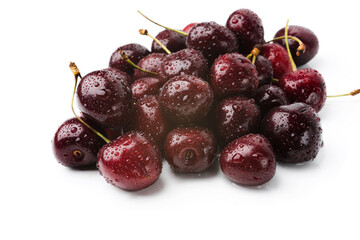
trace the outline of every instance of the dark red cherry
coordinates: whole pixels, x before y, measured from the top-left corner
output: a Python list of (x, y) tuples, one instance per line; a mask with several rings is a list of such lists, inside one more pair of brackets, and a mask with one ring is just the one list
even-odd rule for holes
[(275, 107), (263, 118), (261, 126), (262, 132), (270, 141), (274, 149), (278, 161), (288, 163), (299, 163), (313, 160), (317, 155), (323, 143), (322, 138), (322, 129), (320, 123), (320, 119), (314, 109), (310, 106), (304, 103), (292, 103), (294, 104)]
[(104, 127), (116, 128), (125, 123), (129, 114), (131, 97), (130, 87), (128, 83), (128, 79), (123, 76), (126, 73), (120, 74), (120, 70), (115, 71), (107, 69), (95, 71), (88, 74), (81, 80), (78, 86), (77, 92), (79, 107), (84, 116), (94, 121)]
[(55, 156), (60, 163), (65, 166), (70, 167), (80, 167), (92, 165), (95, 165), (97, 158), (97, 153), (101, 147), (105, 144), (104, 140), (103, 140), (88, 128), (75, 118), (73, 118), (66, 121), (60, 126), (55, 134), (52, 144), (53, 144), (53, 149)]
[(186, 44), (188, 48), (199, 50), (204, 56), (208, 61), (209, 65), (220, 55), (227, 53), (234, 52), (238, 52), (238, 45), (236, 35), (231, 31), (229, 29), (214, 22), (202, 22), (204, 23), (199, 23), (192, 27), (187, 37)]
[[(293, 25), (288, 28), (288, 36), (294, 36), (300, 39), (304, 43), (306, 48), (305, 52), (297, 56), (296, 53), (299, 46), (298, 42), (292, 39), (288, 40), (289, 45), (292, 56), (296, 65), (299, 66), (303, 65), (310, 61), (317, 53), (319, 49), (319, 42), (317, 37), (314, 32), (307, 28), (300, 26)], [(274, 38), (284, 36), (285, 32), (284, 27), (275, 34)], [(275, 42), (281, 44), (286, 49), (285, 41), (284, 39), (275, 41)]]
[(253, 48), (256, 44), (260, 44), (264, 42), (264, 30), (262, 22), (258, 15), (252, 11), (248, 9), (239, 9), (232, 13), (229, 17), (226, 23), (226, 27), (236, 34), (238, 40), (239, 48), (239, 52), (245, 55), (249, 54)]
[(134, 191), (135, 190), (139, 190), (147, 187), (153, 184), (160, 176), (162, 168), (162, 161), (160, 152), (158, 148), (148, 137), (141, 133), (137, 132), (129, 132), (112, 141), (101, 148), (98, 154), (98, 167), (101, 175), (105, 178), (107, 182), (121, 189)]
[(292, 72), (292, 68), (286, 49), (284, 49), (281, 45), (274, 43), (267, 43), (263, 45), (262, 46), (260, 50), (260, 54), (269, 60), (272, 64), (273, 70), (273, 74), (274, 78), (281, 79), (281, 77), (288, 73)]
[(241, 95), (245, 96), (250, 97), (254, 94), (258, 85), (258, 78), (256, 70), (254, 66), (249, 59), (238, 53), (228, 53), (218, 57), (214, 62), (210, 70), (210, 84), (214, 92), (215, 97), (219, 99), (231, 96), (237, 95)]
[(325, 103), (326, 97), (326, 87), (325, 82), (320, 73), (313, 69), (308, 68), (306, 69), (297, 70), (291, 73), (286, 75), (280, 79), (279, 86), (284, 90), (286, 94), (292, 102), (303, 102), (311, 106), (318, 112), (321, 110)]
[[(164, 44), (167, 49), (172, 52), (176, 52), (185, 48), (186, 48), (186, 43), (185, 45), (186, 38), (187, 37), (183, 35), (170, 30), (164, 29), (166, 30), (161, 31), (156, 37), (162, 44)], [(166, 53), (164, 49), (154, 41), (153, 40), (151, 49), (153, 53)]]
[(248, 134), (229, 143), (222, 151), (220, 157), (220, 163), (223, 173), (232, 181), (238, 184), (249, 186), (260, 185), (270, 181), (276, 172), (276, 165), (275, 156), (271, 144), (264, 136), (257, 134)]
[(273, 72), (272, 63), (266, 58), (260, 55), (256, 56), (255, 65), (258, 75), (259, 83), (258, 87), (268, 84), (270, 84), (273, 80)]
[(126, 81), (129, 85), (129, 86), (133, 83), (133, 79), (130, 75), (125, 72), (122, 71), (115, 68), (106, 68), (108, 69), (103, 69), (110, 72), (111, 72), (115, 75), (120, 79), (120, 78), (126, 80)]
[(145, 96), (141, 98), (134, 101), (133, 112), (133, 116), (131, 125), (134, 130), (143, 132), (151, 136), (155, 142), (159, 145), (161, 145), (168, 131), (168, 124), (161, 111), (159, 102), (157, 96), (153, 96)]
[(198, 77), (187, 75), (181, 75), (173, 78), (166, 82), (160, 91), (159, 100), (163, 111), (166, 117), (176, 124), (186, 124), (198, 122), (208, 114), (213, 102), (213, 93), (208, 83)]
[(183, 30), (183, 32), (187, 33), (191, 32), (190, 31), (193, 27), (193, 26), (197, 24), (198, 23), (191, 23), (187, 25)]
[(264, 85), (259, 88), (258, 88), (254, 97), (255, 100), (260, 109), (261, 113), (262, 117), (263, 116), (273, 108), (278, 106), (291, 104), (290, 103), (285, 93), (280, 87), (273, 85)]
[[(145, 57), (140, 60), (137, 65), (141, 68), (148, 71), (152, 72), (159, 73), (161, 64), (162, 64), (163, 58), (167, 55), (163, 53), (152, 53)], [(148, 73), (143, 72), (138, 69), (135, 69), (134, 72), (134, 78), (135, 80), (140, 78), (149, 77), (157, 77), (156, 75)]]
[(111, 68), (115, 68), (125, 72), (131, 75), (134, 73), (134, 68), (129, 64), (125, 61), (123, 59), (119, 51), (120, 50), (121, 50), (127, 55), (130, 60), (136, 64), (143, 58), (149, 54), (149, 50), (141, 45), (134, 43), (130, 44), (128, 44), (120, 47), (116, 50), (115, 50), (110, 59), (109, 66)]
[(160, 68), (159, 77), (164, 83), (173, 77), (180, 75), (185, 75), (183, 74), (190, 75), (200, 77), (206, 80), (207, 78), (209, 69), (208, 68), (207, 61), (201, 53), (202, 52), (192, 49), (184, 49), (174, 53), (168, 55), (163, 59), (162, 64)]
[(261, 117), (259, 109), (256, 105), (254, 99), (250, 99), (242, 97), (233, 97), (222, 100), (216, 108), (215, 112), (216, 126), (216, 131), (219, 137), (220, 145), (224, 145), (240, 137), (249, 133), (253, 133), (257, 132), (260, 123)]
[(165, 157), (170, 166), (173, 170), (177, 172), (196, 173), (201, 172), (205, 170), (211, 166), (216, 156), (217, 146), (215, 138), (213, 134), (208, 130), (204, 128), (196, 127), (181, 127), (171, 130), (166, 138), (164, 145)]
[(161, 87), (162, 86), (161, 82), (158, 78), (150, 77), (145, 77), (147, 78), (142, 78), (135, 80), (131, 87), (132, 96), (134, 100), (141, 98), (148, 95), (158, 95)]

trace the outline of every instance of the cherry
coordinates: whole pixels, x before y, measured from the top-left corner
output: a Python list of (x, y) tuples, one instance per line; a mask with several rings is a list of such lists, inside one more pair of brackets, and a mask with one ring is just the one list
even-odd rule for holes
[(175, 124), (185, 124), (196, 123), (205, 117), (211, 108), (213, 101), (213, 93), (208, 83), (198, 77), (187, 75), (181, 75), (173, 78), (166, 82), (160, 91), (159, 99), (162, 109), (168, 118)]
[[(303, 65), (310, 61), (317, 53), (319, 49), (319, 42), (317, 37), (314, 32), (307, 28), (300, 26), (292, 25), (294, 26), (289, 26), (288, 30), (288, 34), (295, 37), (299, 38), (303, 42), (306, 47), (306, 51), (301, 54), (296, 54), (299, 46), (298, 42), (290, 38), (288, 41), (291, 53), (295, 62), (297, 66)], [(285, 32), (285, 28), (281, 28), (275, 35), (274, 38), (284, 36)], [(281, 39), (274, 42), (281, 44), (286, 49), (285, 39)]]
[(308, 68), (306, 69), (297, 70), (287, 75), (280, 79), (279, 86), (284, 90), (286, 94), (292, 102), (303, 102), (310, 105), (314, 108), (316, 112), (319, 112), (325, 104), (326, 96), (326, 87), (325, 82), (323, 78), (320, 73), (313, 69)]
[(146, 133), (152, 137), (155, 142), (159, 145), (161, 145), (163, 140), (167, 134), (168, 126), (167, 122), (163, 115), (161, 111), (159, 102), (157, 96), (153, 96), (145, 96), (134, 101), (133, 112), (132, 125), (131, 123), (133, 129), (139, 131)]
[(134, 68), (125, 61), (123, 59), (119, 51), (120, 50), (121, 50), (126, 53), (130, 60), (136, 64), (143, 58), (149, 54), (150, 53), (148, 49), (147, 49), (141, 45), (134, 43), (130, 44), (128, 44), (120, 47), (116, 50), (113, 53), (110, 59), (109, 66), (111, 68), (115, 68), (127, 73), (131, 76), (134, 72)]
[(112, 141), (101, 148), (98, 154), (98, 162), (97, 166), (101, 175), (105, 178), (107, 182), (121, 189), (134, 191), (135, 190), (139, 190), (147, 187), (153, 184), (160, 176), (162, 168), (161, 154), (157, 146), (152, 143), (143, 133), (135, 132), (129, 132)]
[(223, 172), (230, 180), (236, 183), (248, 186), (261, 185), (271, 180), (276, 171), (276, 165), (275, 156), (271, 144), (264, 136), (257, 134), (248, 134), (233, 141), (226, 146), (221, 153), (220, 158), (220, 165)]
[(150, 95), (158, 95), (160, 91), (161, 86), (162, 86), (161, 82), (158, 78), (150, 77), (144, 77), (146, 78), (142, 78), (135, 80), (131, 87), (132, 96), (134, 100), (139, 99), (145, 96)]
[[(166, 54), (162, 53), (153, 53), (143, 58), (138, 62), (137, 66), (148, 71), (157, 73), (160, 71), (160, 67), (164, 58), (165, 58)], [(156, 77), (156, 75), (144, 72), (138, 69), (135, 69), (134, 72), (134, 78), (135, 80), (140, 78), (151, 77)]]
[(255, 100), (261, 111), (261, 115), (263, 116), (273, 108), (278, 106), (291, 104), (290, 103), (285, 93), (280, 87), (273, 85), (264, 85), (259, 88), (258, 88), (254, 97)]
[(203, 56), (200, 51), (192, 49), (184, 49), (174, 53), (168, 55), (163, 59), (162, 64), (160, 68), (159, 74), (159, 78), (163, 81), (163, 83), (175, 76), (180, 75), (191, 75), (203, 78), (203, 79), (207, 79), (209, 68), (208, 70), (207, 60)]
[(259, 109), (256, 105), (254, 99), (250, 99), (242, 97), (231, 97), (224, 100), (220, 102), (215, 111), (216, 131), (219, 137), (220, 144), (224, 145), (240, 137), (249, 133), (255, 133), (258, 129), (260, 122), (260, 113)]
[(53, 150), (58, 162), (65, 166), (70, 167), (80, 167), (92, 165), (95, 165), (97, 158), (97, 153), (99, 150), (105, 143), (102, 139), (75, 118), (73, 118), (64, 122), (57, 130), (53, 139)]
[(164, 145), (165, 158), (169, 164), (172, 169), (177, 172), (196, 173), (201, 172), (205, 170), (211, 166), (216, 156), (217, 146), (215, 138), (213, 134), (208, 130), (204, 128), (198, 127), (179, 127), (170, 131), (166, 138)]
[(310, 161), (314, 159), (318, 153), (323, 143), (322, 138), (322, 129), (320, 123), (320, 119), (314, 109), (310, 106), (304, 103), (293, 103), (293, 104), (276, 107), (269, 111), (262, 121), (261, 128), (262, 132), (269, 140), (274, 148), (278, 161), (288, 163), (298, 163)]
[(104, 127), (109, 127), (116, 128), (125, 123), (129, 114), (131, 94), (130, 88), (128, 83), (128, 79), (124, 77), (124, 74), (120, 74), (120, 70), (115, 71), (107, 69), (95, 71), (88, 74), (80, 81), (77, 92), (79, 107), (85, 117), (94, 121)]
[(183, 30), (183, 32), (187, 33), (191, 32), (190, 31), (193, 27), (193, 26), (197, 24), (198, 23), (191, 23), (187, 25)]
[(279, 79), (286, 74), (291, 72), (292, 71), (292, 67), (286, 50), (280, 45), (276, 43), (267, 43), (263, 45), (262, 45), (260, 50), (260, 54), (269, 60), (272, 64), (273, 70), (273, 77)]
[(248, 9), (240, 9), (233, 12), (229, 17), (226, 23), (226, 27), (236, 34), (238, 40), (239, 48), (239, 52), (245, 55), (249, 54), (253, 48), (257, 44), (262, 44), (264, 41), (264, 30), (262, 22), (258, 15), (252, 11)]
[(214, 62), (210, 70), (210, 84), (214, 92), (215, 97), (219, 99), (235, 95), (241, 95), (245, 96), (250, 97), (254, 94), (258, 85), (258, 78), (255, 66), (251, 63), (249, 59), (238, 53), (228, 53), (218, 57)]
[(202, 22), (194, 25), (188, 34), (186, 41), (187, 48), (195, 49), (201, 51), (204, 56), (208, 61), (209, 64), (212, 64), (213, 62), (219, 55), (232, 52), (238, 52), (238, 45), (236, 35), (231, 31), (229, 29), (214, 22)]
[[(176, 52), (185, 48), (186, 48), (186, 43), (185, 45), (186, 37), (186, 36), (180, 34), (172, 31), (170, 30), (164, 29), (166, 30), (161, 31), (156, 37), (162, 44), (166, 46), (167, 49), (172, 52)], [(154, 41), (153, 41), (151, 49), (154, 54), (154, 52), (161, 53), (166, 53), (162, 47)]]
[(255, 65), (258, 75), (259, 83), (258, 87), (271, 83), (273, 79), (273, 72), (272, 63), (266, 58), (260, 55), (258, 55), (257, 57), (256, 55)]

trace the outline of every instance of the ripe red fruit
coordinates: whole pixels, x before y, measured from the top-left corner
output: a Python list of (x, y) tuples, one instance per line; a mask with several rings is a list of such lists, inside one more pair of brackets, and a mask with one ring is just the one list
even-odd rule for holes
[[(164, 29), (166, 30), (164, 30), (157, 34), (155, 38), (159, 40), (168, 50), (172, 52), (176, 52), (185, 48), (186, 48), (186, 43), (185, 45), (186, 37), (183, 35), (170, 30)], [(153, 40), (151, 50), (153, 53), (166, 53), (164, 49), (157, 43)]]
[(260, 44), (264, 42), (264, 30), (262, 22), (258, 15), (252, 11), (248, 9), (239, 9), (232, 13), (229, 17), (226, 23), (226, 27), (232, 31), (237, 36), (239, 47), (239, 52), (245, 55), (249, 54), (253, 48), (256, 44)]
[(284, 91), (288, 97), (292, 102), (303, 102), (313, 107), (317, 113), (319, 112), (325, 104), (326, 96), (326, 87), (325, 82), (320, 73), (313, 69), (308, 68), (306, 69), (297, 70), (291, 73), (286, 75), (280, 79), (279, 85)]
[(147, 187), (153, 184), (160, 176), (162, 168), (162, 161), (159, 149), (144, 134), (137, 132), (130, 132), (112, 141), (101, 148), (98, 154), (98, 167), (101, 175), (105, 178), (107, 182), (121, 189), (134, 191), (135, 190), (139, 190)]
[(260, 109), (262, 117), (273, 108), (278, 106), (291, 104), (290, 103), (284, 91), (284, 90), (277, 86), (273, 85), (264, 85), (259, 88), (258, 88), (254, 97), (255, 100)]
[(162, 86), (161, 82), (158, 78), (150, 77), (145, 77), (147, 78), (142, 78), (135, 80), (131, 87), (132, 96), (134, 100), (141, 98), (148, 95), (158, 95), (161, 87)]
[(210, 70), (210, 84), (214, 92), (215, 97), (219, 99), (236, 95), (242, 95), (247, 97), (251, 97), (255, 92), (257, 88), (259, 83), (256, 69), (249, 59), (238, 53), (228, 53), (218, 57), (214, 62)]
[[(162, 62), (166, 55), (167, 54), (161, 53), (153, 53), (143, 58), (138, 62), (137, 66), (145, 70), (152, 72), (159, 73)], [(157, 77), (157, 75), (152, 74), (143, 72), (138, 69), (135, 69), (134, 72), (134, 78), (135, 80), (140, 78), (151, 77)]]
[(99, 150), (105, 143), (103, 140), (88, 128), (75, 118), (73, 118), (66, 121), (60, 126), (55, 134), (53, 141), (53, 149), (55, 156), (60, 163), (65, 166), (70, 167), (80, 167), (92, 165), (95, 165), (97, 158), (97, 153)]
[(257, 134), (248, 134), (229, 143), (222, 151), (220, 157), (220, 163), (223, 173), (232, 181), (236, 183), (249, 186), (260, 185), (270, 181), (274, 175), (276, 170), (276, 164), (274, 152), (270, 143), (264, 136)]
[(269, 43), (262, 45), (262, 46), (260, 50), (260, 54), (269, 60), (272, 64), (273, 70), (273, 74), (274, 78), (280, 79), (286, 74), (292, 72), (292, 67), (286, 49), (281, 46), (281, 45), (274, 43)]
[(208, 130), (204, 128), (196, 127), (180, 127), (173, 130), (168, 134), (164, 143), (165, 158), (169, 164), (172, 169), (177, 172), (195, 173), (203, 171), (210, 167), (215, 159), (217, 150), (217, 146), (215, 138), (213, 134)]

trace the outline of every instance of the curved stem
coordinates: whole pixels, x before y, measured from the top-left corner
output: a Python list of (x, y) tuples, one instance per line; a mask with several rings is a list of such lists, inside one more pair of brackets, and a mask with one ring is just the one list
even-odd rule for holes
[(288, 39), (288, 25), (289, 21), (288, 19), (286, 24), (285, 31), (285, 41), (286, 47), (290, 61), (293, 71), (296, 71), (297, 70), (296, 65), (292, 57), (289, 46)]
[[(294, 36), (288, 36), (288, 38), (289, 38), (296, 41), (299, 45), (299, 47), (297, 49), (296, 55), (299, 56), (299, 55), (304, 53), (306, 50), (306, 45), (298, 38)], [(280, 36), (266, 42), (267, 43), (273, 42), (279, 40), (281, 40), (285, 38), (285, 36)]]
[(140, 29), (139, 32), (141, 35), (146, 35), (150, 37), (151, 38), (162, 47), (167, 54), (171, 54), (170, 50), (162, 43), (156, 38), (149, 34), (147, 30), (145, 29)]
[(109, 143), (111, 141), (108, 139), (99, 132), (93, 128), (79, 117), (76, 113), (73, 106), (74, 98), (76, 90), (78, 78), (79, 76), (81, 80), (82, 78), (78, 69), (74, 62), (70, 62), (70, 64), (69, 66), (74, 75), (75, 79), (75, 83), (72, 96), (71, 103), (71, 108), (74, 115), (77, 119), (79, 121), (87, 127), (97, 135), (103, 139), (106, 143)]
[(166, 29), (180, 34), (186, 36), (188, 35), (188, 33), (178, 30), (167, 27), (156, 22), (152, 20), (146, 16), (141, 12), (138, 9), (137, 12), (143, 16), (145, 18), (151, 22), (157, 25)]
[(119, 50), (120, 54), (124, 60), (125, 61), (132, 66), (137, 69), (143, 72), (155, 75), (158, 75), (158, 73), (149, 71), (146, 70), (141, 68), (138, 66), (133, 62), (132, 62), (126, 54), (127, 53), (123, 52), (121, 49)]
[(332, 95), (326, 97), (337, 97), (350, 96), (354, 96), (360, 93), (360, 89), (357, 89), (349, 93), (346, 94)]

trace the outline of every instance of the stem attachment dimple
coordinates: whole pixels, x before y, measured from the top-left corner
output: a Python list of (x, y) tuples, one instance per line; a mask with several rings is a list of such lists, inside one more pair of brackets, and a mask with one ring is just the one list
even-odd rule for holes
[(160, 45), (167, 54), (171, 54), (170, 50), (162, 43), (156, 38), (149, 34), (147, 30), (145, 29), (140, 29), (139, 32), (141, 35), (146, 35), (153, 39), (156, 43)]
[(285, 41), (286, 47), (288, 54), (289, 59), (293, 70), (295, 72), (297, 69), (296, 65), (291, 54), (291, 53), (288, 41), (288, 27), (289, 19), (288, 19), (286, 24), (285, 31)]
[(161, 27), (166, 29), (180, 34), (186, 36), (188, 35), (188, 33), (178, 30), (167, 27), (160, 24), (152, 20), (146, 16), (141, 12), (138, 9), (137, 12), (143, 16), (145, 18), (151, 22)]
[(158, 73), (149, 71), (146, 70), (141, 68), (138, 66), (133, 62), (132, 62), (126, 54), (127, 53), (123, 52), (120, 48), (119, 52), (123, 59), (125, 61), (132, 66), (137, 69), (143, 72), (155, 75), (158, 75)]
[(78, 77), (80, 77), (80, 79), (82, 79), (81, 75), (79, 71), (79, 70), (74, 62), (70, 62), (70, 64), (69, 66), (74, 75), (75, 79), (75, 83), (72, 96), (71, 103), (71, 108), (74, 115), (77, 119), (79, 121), (84, 125), (87, 127), (97, 135), (103, 139), (106, 143), (109, 143), (111, 141), (108, 139), (99, 132), (93, 128), (79, 117), (76, 113), (73, 106), (74, 98), (77, 86)]

